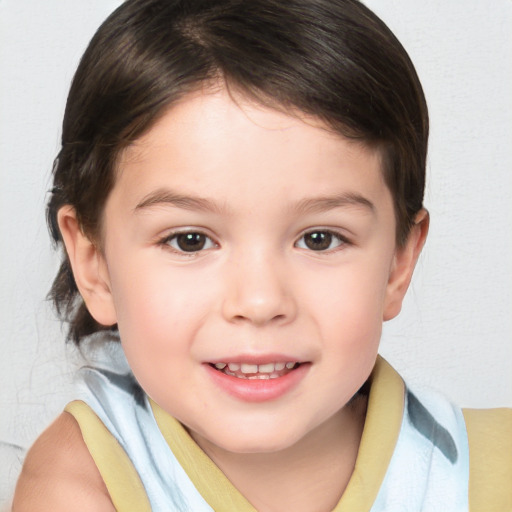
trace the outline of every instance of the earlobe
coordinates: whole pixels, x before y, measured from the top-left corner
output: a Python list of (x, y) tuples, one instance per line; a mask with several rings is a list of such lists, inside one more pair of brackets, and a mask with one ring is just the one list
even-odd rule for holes
[(61, 208), (58, 213), (58, 223), (72, 269), (76, 284), (89, 312), (97, 322), (104, 326), (113, 325), (117, 322), (106, 262), (104, 257), (98, 247), (82, 232), (74, 209), (68, 205)]
[(384, 321), (390, 320), (398, 315), (401, 309), (403, 300), (412, 278), (413, 272), (418, 259), (427, 237), (429, 225), (429, 215), (427, 209), (421, 209), (416, 216), (415, 221), (404, 246), (396, 249), (392, 267), (390, 273), (386, 293), (383, 316)]

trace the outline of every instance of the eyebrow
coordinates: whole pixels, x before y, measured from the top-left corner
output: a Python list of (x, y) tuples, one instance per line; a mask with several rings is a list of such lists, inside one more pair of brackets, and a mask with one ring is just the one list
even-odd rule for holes
[(168, 205), (188, 210), (197, 211), (203, 211), (210, 212), (221, 213), (225, 210), (219, 204), (209, 199), (200, 197), (192, 197), (177, 193), (167, 189), (159, 189), (145, 196), (137, 205), (134, 209), (136, 212), (153, 206)]
[[(177, 193), (167, 189), (159, 189), (145, 196), (137, 205), (134, 210), (136, 212), (153, 206), (168, 205), (188, 210), (220, 213), (224, 213), (226, 209), (211, 199), (200, 197), (192, 197)], [(368, 199), (361, 195), (356, 193), (342, 193), (329, 196), (325, 196), (303, 199), (293, 206), (293, 210), (300, 214), (307, 213), (318, 213), (338, 208), (356, 207), (367, 211), (374, 214), (376, 211), (374, 204)]]
[(375, 215), (376, 210), (375, 205), (368, 199), (357, 193), (349, 193), (344, 193), (307, 199), (304, 199), (298, 202), (295, 208), (299, 213), (317, 213), (327, 211), (338, 208), (356, 207), (367, 211)]

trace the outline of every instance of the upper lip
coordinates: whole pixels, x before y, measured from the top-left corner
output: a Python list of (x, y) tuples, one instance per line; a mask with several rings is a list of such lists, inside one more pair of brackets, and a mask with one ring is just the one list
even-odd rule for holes
[(205, 362), (210, 364), (223, 363), (229, 364), (230, 363), (243, 363), (260, 365), (265, 364), (280, 362), (284, 363), (289, 362), (300, 363), (305, 361), (296, 356), (281, 354), (241, 354), (237, 355), (231, 355), (224, 358), (222, 357), (216, 357)]

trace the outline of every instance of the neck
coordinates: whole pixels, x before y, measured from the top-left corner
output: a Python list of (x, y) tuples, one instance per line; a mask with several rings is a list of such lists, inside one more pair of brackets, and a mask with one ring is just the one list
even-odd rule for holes
[(205, 439), (193, 434), (194, 439), (224, 473), (233, 484), (259, 512), (276, 512), (289, 509), (299, 512), (329, 512), (333, 510), (345, 490), (353, 471), (363, 430), (367, 401), (366, 396), (359, 396), (328, 420), (291, 447), (278, 452), (249, 454), (228, 452), (210, 443)]

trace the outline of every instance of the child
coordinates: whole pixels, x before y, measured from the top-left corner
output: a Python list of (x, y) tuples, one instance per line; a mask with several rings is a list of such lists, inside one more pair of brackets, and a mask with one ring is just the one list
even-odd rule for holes
[(428, 133), (428, 116), (422, 89), (408, 56), (386, 26), (360, 3), (348, 0), (187, 0), (128, 0), (102, 25), (82, 59), (69, 95), (47, 219), (56, 242), (65, 244), (66, 255), (51, 292), (58, 309), (70, 325), (69, 338), (79, 344), (103, 341), (98, 365), (84, 368), (77, 398), (32, 447), (17, 487), (13, 510), (216, 510), (257, 511), (506, 510), (512, 505), (509, 483), (512, 473), (511, 411), (463, 412), (435, 394), (412, 392), (377, 353), (383, 321), (397, 316), (428, 230), (428, 215), (422, 204)]

